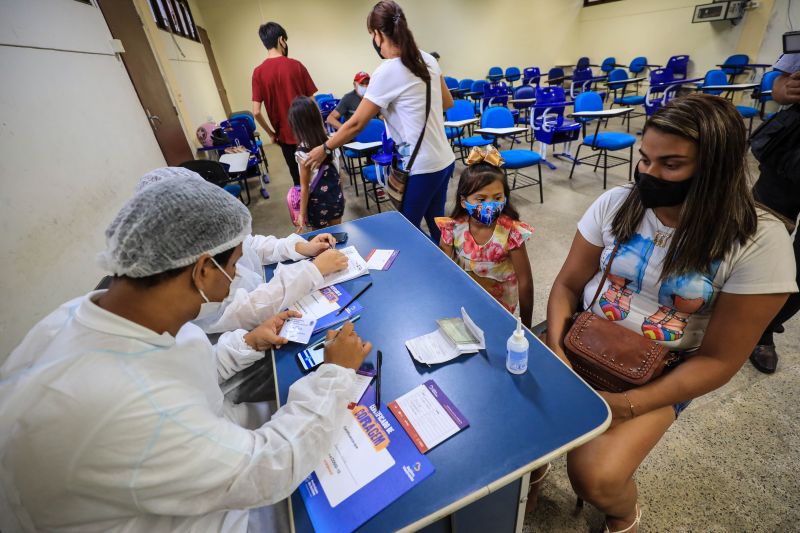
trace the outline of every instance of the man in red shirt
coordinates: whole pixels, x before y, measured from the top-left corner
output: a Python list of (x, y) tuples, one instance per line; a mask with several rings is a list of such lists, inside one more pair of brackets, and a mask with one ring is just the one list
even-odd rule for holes
[[(259, 35), (268, 52), (267, 58), (254, 70), (252, 78), (252, 105), (253, 114), (260, 125), (281, 148), (295, 185), (299, 185), (299, 172), (295, 156), (297, 142), (288, 123), (288, 110), (293, 99), (301, 95), (310, 97), (318, 90), (306, 69), (298, 60), (288, 58), (287, 32), (276, 22), (269, 22), (259, 27)], [(262, 101), (272, 127), (267, 122), (261, 110)]]

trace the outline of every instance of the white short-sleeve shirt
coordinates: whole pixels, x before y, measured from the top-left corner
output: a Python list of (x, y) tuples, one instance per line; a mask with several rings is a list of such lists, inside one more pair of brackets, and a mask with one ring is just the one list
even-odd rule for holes
[[(691, 350), (700, 347), (718, 293), (752, 294), (791, 293), (799, 291), (795, 279), (795, 263), (791, 239), (784, 225), (771, 215), (759, 209), (757, 232), (746, 244), (733, 247), (724, 260), (713, 263), (709, 271), (673, 276), (661, 281), (660, 277), (673, 229), (665, 226), (659, 221), (652, 209), (648, 209), (633, 238), (621, 244), (612, 264), (607, 281), (592, 311), (637, 332), (660, 342), (673, 351)], [(632, 189), (628, 186), (615, 188), (603, 194), (591, 205), (578, 224), (579, 233), (592, 244), (603, 247), (600, 269), (584, 288), (583, 297), (584, 309), (590, 305), (615, 244), (611, 228), (615, 214)]]
[[(426, 91), (425, 82), (404, 66), (400, 58), (386, 59), (374, 72), (364, 98), (381, 108), (381, 113), (385, 120), (389, 136), (394, 140), (406, 166), (421, 132), (425, 117)], [(419, 50), (431, 75), (431, 106), (424, 137), (418, 154), (411, 169), (411, 174), (425, 174), (441, 171), (456, 160), (445, 134), (444, 126), (441, 85), (441, 71), (435, 59), (429, 53)]]

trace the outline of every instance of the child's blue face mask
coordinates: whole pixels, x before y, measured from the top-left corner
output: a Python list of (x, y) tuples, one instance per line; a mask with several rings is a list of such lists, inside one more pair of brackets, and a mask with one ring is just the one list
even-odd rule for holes
[(465, 207), (470, 216), (477, 221), (485, 225), (491, 225), (498, 219), (505, 206), (505, 201), (498, 202), (494, 201), (484, 201), (476, 204), (472, 204), (465, 200)]

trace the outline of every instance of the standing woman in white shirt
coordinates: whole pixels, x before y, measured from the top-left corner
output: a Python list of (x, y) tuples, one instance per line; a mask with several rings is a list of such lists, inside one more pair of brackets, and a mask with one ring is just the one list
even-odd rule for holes
[[(310, 167), (316, 167), (336, 149), (351, 141), (380, 112), (385, 121), (388, 133), (395, 142), (401, 157), (406, 166), (424, 126), (425, 131), (418, 155), (413, 163), (403, 202), (402, 214), (418, 228), (424, 216), (432, 239), (438, 244), (440, 233), (434, 221), (435, 217), (443, 216), (449, 179), (453, 174), (455, 157), (446, 138), (443, 123), (443, 111), (453, 106), (453, 100), (444, 83), (438, 62), (429, 54), (418, 49), (402, 9), (395, 1), (378, 2), (367, 17), (367, 28), (372, 37), (372, 44), (379, 56), (385, 60), (375, 71), (363, 99), (353, 115), (326, 143), (311, 150), (305, 164)], [(431, 104), (429, 116), (426, 123), (426, 84), (429, 80), (431, 87)]]

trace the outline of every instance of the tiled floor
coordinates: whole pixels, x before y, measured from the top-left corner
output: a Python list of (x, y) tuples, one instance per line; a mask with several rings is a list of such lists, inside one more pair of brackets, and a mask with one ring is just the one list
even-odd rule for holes
[[(636, 476), (643, 513), (641, 532), (773, 532), (800, 531), (800, 356), (800, 322), (796, 319), (786, 324), (786, 333), (776, 337), (781, 358), (778, 372), (771, 376), (759, 373), (748, 362), (726, 386), (692, 403), (643, 464)], [(536, 187), (514, 192), (511, 197), (525, 221), (537, 228), (528, 248), (536, 289), (534, 323), (544, 319), (550, 285), (567, 254), (579, 218), (594, 199), (602, 193), (602, 172), (593, 173), (591, 167), (578, 167), (572, 180), (568, 180), (570, 162), (553, 159), (557, 170), (544, 169), (544, 204), (540, 204)], [(574, 494), (570, 487), (562, 458), (545, 481), (537, 510), (526, 518), (524, 531), (560, 532), (597, 531), (602, 528), (602, 515), (590, 506), (576, 513)], [(271, 163), (270, 201), (261, 199), (256, 188), (252, 209), (255, 233), (285, 235), (292, 230), (284, 197), (291, 182), (280, 151), (271, 145), (266, 149)], [(363, 196), (356, 198), (351, 187), (346, 187), (346, 221), (378, 212), (365, 210)], [(609, 171), (609, 187), (627, 183), (627, 165)], [(450, 189), (450, 208), (462, 165), (458, 163)], [(612, 123), (609, 131), (623, 131), (619, 124)], [(641, 129), (641, 119), (633, 120), (633, 129)]]

